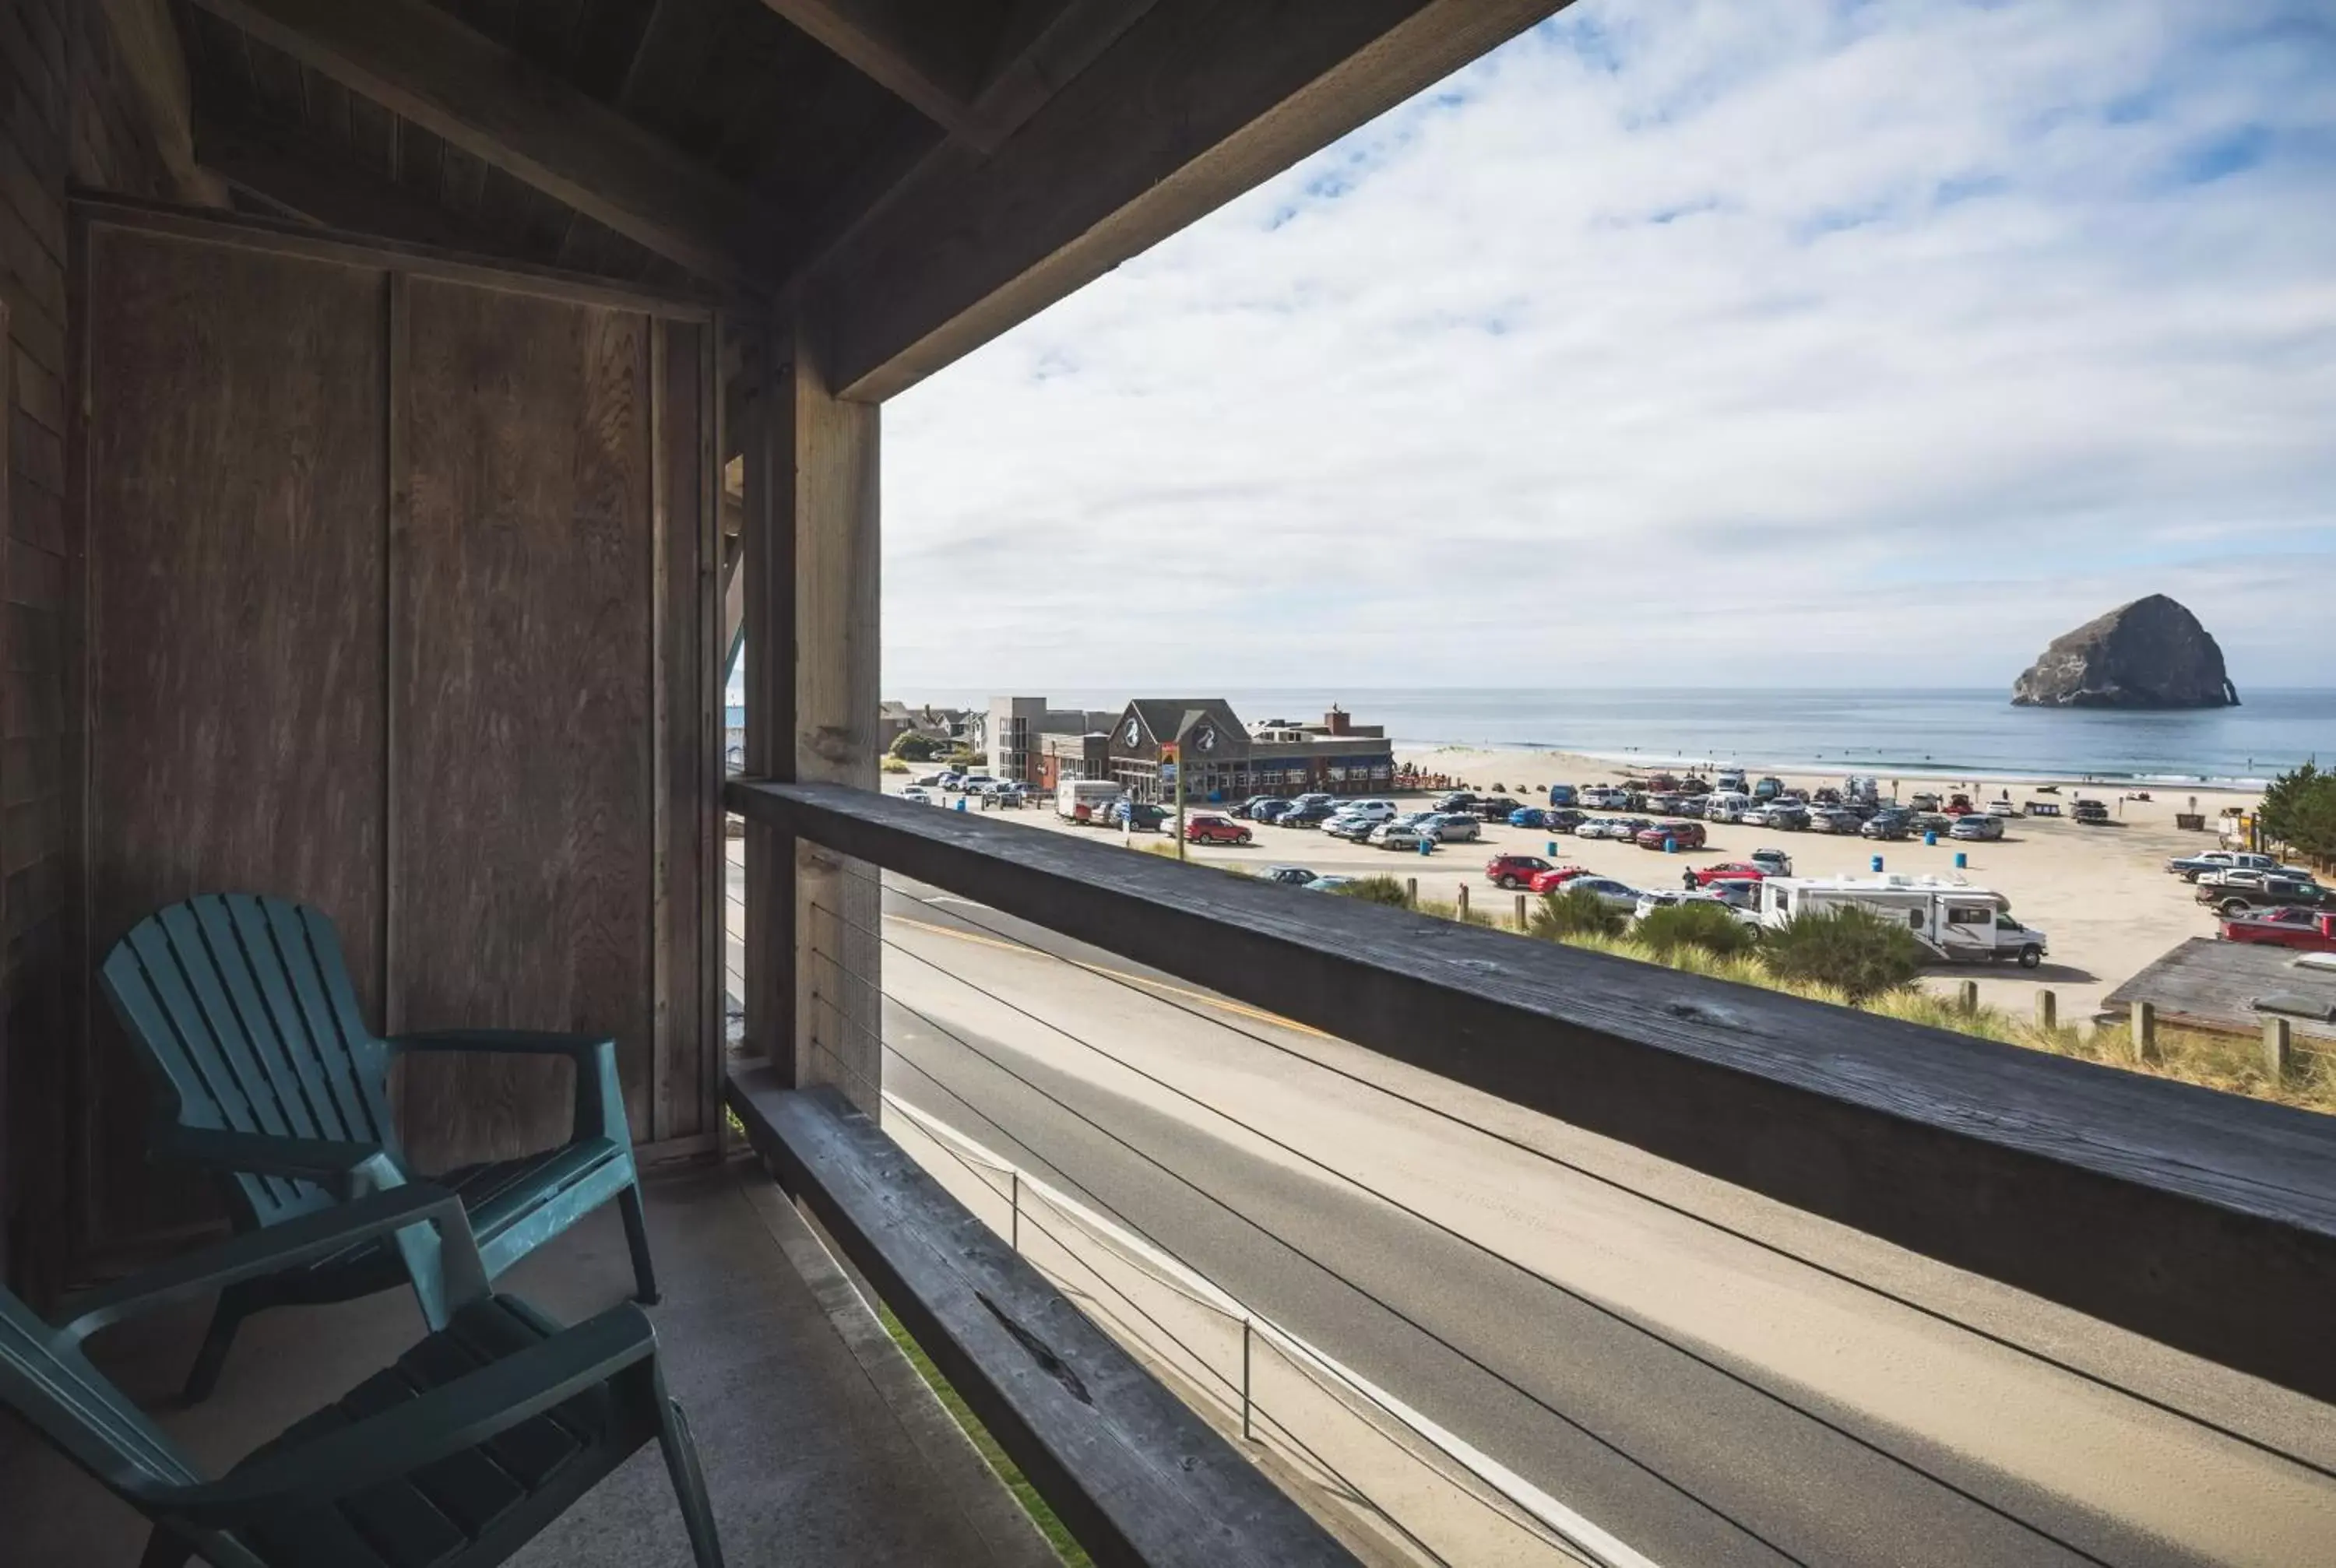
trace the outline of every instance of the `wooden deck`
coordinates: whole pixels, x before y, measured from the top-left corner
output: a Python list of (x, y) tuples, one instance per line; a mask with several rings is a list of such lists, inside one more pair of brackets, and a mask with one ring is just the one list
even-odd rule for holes
[[(648, 1182), (648, 1221), (665, 1299), (652, 1312), (671, 1381), (697, 1433), (726, 1558), (733, 1565), (1000, 1564), (1034, 1568), (1058, 1561), (924, 1385), (784, 1196), (750, 1164), (677, 1171)], [(214, 1474), (385, 1364), (421, 1333), (411, 1295), (397, 1291), (334, 1307), (271, 1310), (247, 1326), (211, 1401), (190, 1412), (171, 1408), (171, 1397), (199, 1337), (208, 1303), (102, 1334), (92, 1346), (102, 1367)], [(0, 1563), (101, 1568), (138, 1563), (146, 1533), (141, 1518), (11, 1420), (0, 1419)], [(611, 1475), (512, 1561), (542, 1568), (659, 1568), (689, 1561), (680, 1519), (654, 1445)], [(624, 1239), (610, 1205), (516, 1266), (497, 1283), (565, 1320), (575, 1321), (621, 1299), (631, 1287)]]
[[(2260, 1031), (2266, 1017), (2251, 1005), (2254, 998), (2274, 993), (2301, 994), (2336, 1005), (2336, 972), (2297, 966), (2294, 949), (2194, 937), (2168, 952), (2106, 997), (2103, 1006), (2112, 1011), (2127, 1011), (2136, 1000), (2153, 1003), (2162, 1022), (2250, 1035)], [(2336, 1024), (2291, 1017), (2293, 1034), (2299, 1038), (2336, 1045)]]

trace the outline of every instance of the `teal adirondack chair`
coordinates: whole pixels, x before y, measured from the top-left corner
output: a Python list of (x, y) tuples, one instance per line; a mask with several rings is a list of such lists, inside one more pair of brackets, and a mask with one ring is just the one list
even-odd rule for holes
[[(69, 1303), (65, 1321), (54, 1328), (0, 1290), (0, 1401), (154, 1525), (141, 1568), (179, 1568), (193, 1555), (225, 1568), (480, 1568), (502, 1562), (653, 1437), (660, 1443), (698, 1568), (721, 1568), (721, 1553), (694, 1440), (680, 1407), (667, 1395), (653, 1326), (629, 1303), (564, 1330), (521, 1300), (492, 1293), (458, 1197), (429, 1183), (408, 1183), (271, 1225)], [(446, 1321), (387, 1368), (210, 1481), (84, 1358), (82, 1341), (103, 1325), (214, 1290), (230, 1290), (363, 1246), (404, 1245), (433, 1280)]]
[[(219, 1172), (238, 1231), (271, 1226), (367, 1193), (414, 1180), (386, 1105), (386, 1073), (394, 1053), (467, 1052), (564, 1056), (574, 1063), (574, 1124), (569, 1143), (523, 1158), (472, 1165), (431, 1177), (461, 1198), (491, 1278), (612, 1196), (618, 1201), (635, 1271), (638, 1302), (654, 1304), (657, 1296), (612, 1041), (588, 1036), (504, 1030), (447, 1031), (382, 1039), (365, 1026), (333, 924), (317, 911), (280, 899), (229, 894), (200, 896), (143, 920), (115, 945), (102, 969), (102, 986), (160, 1092), (164, 1110), (153, 1137), (152, 1155)], [(294, 1271), (255, 1278), (222, 1292), (184, 1389), (190, 1403), (209, 1397), (243, 1318), (268, 1306), (341, 1301), (412, 1281), (428, 1323), (443, 1321), (427, 1279), (394, 1246), (379, 1241)]]

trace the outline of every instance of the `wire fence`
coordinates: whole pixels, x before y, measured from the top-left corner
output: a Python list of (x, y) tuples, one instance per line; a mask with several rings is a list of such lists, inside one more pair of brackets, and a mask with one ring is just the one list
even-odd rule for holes
[[(1370, 1520), (1416, 1561), (1646, 1563), (1640, 1553), (1280, 1322), (1246, 1304), (1092, 1193), (1076, 1194), (930, 1110), (886, 1091), (813, 1031), (813, 1048), (870, 1103), (887, 1105), (891, 1128), (932, 1153), (927, 1169), (952, 1172), (999, 1215), (998, 1231), (1070, 1296), (1250, 1441)], [(1664, 1471), (1588, 1418), (1567, 1411), (1166, 1164), (930, 1011), (847, 965), (834, 939), (852, 934), (863, 957), (883, 948), (1144, 1083), (1584, 1309), (2020, 1530), (2076, 1562), (2106, 1561), (2078, 1543), (1693, 1345), (1494, 1248), (1227, 1108), (1201, 1098), (1125, 1052), (1110, 1049), (891, 936), (814, 901), (831, 940), (809, 941), (827, 984), (813, 982), (814, 1012), (864, 1039), (964, 1112), (1058, 1172), (1068, 1167), (998, 1123), (968, 1084), (943, 1080), (929, 1055), (912, 1058), (865, 1021), (865, 1002), (848, 1010), (827, 991), (850, 989), (940, 1034), (978, 1062), (1284, 1251), (1782, 1563), (1804, 1561), (1784, 1544)], [(2334, 1470), (1677, 1203), (1232, 1021), (1205, 998), (1037, 945), (952, 898), (948, 916), (994, 943), (1069, 967), (1754, 1247), (2084, 1381), (2335, 1480)]]

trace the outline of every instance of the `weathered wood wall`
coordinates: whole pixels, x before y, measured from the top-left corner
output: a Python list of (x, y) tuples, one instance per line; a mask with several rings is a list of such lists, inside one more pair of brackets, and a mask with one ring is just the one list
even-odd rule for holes
[[(591, 1030), (615, 1037), (635, 1138), (665, 1144), (710, 1135), (712, 1068), (700, 931), (717, 740), (706, 682), (712, 435), (702, 427), (712, 324), (699, 310), (268, 231), (91, 207), (81, 212), (88, 348), (89, 700), (87, 965), (145, 912), (199, 891), (241, 888), (309, 901), (334, 915), (372, 1020), (389, 1030), (467, 1025)], [(141, 1154), (148, 1110), (127, 1045), (92, 987), (80, 1123), (82, 1244), (101, 1251), (201, 1219), (207, 1207)], [(524, 1152), (563, 1135), (571, 1105), (564, 1064), (434, 1058), (406, 1064), (400, 1089), (403, 1132), (423, 1169)]]
[[(72, 1179), (66, 1127), (73, 1044), (64, 955), (73, 948), (78, 906), (74, 776), (80, 706), (73, 648), (81, 524), (69, 502), (68, 181), (138, 195), (184, 194), (161, 148), (185, 139), (184, 117), (131, 86), (132, 73), (109, 19), (116, 0), (8, 0), (0, 5), (0, 302), (7, 307), (0, 407), (6, 491), (0, 579), (6, 652), (0, 728), (0, 910), (6, 939), (0, 962), (0, 1276), (38, 1299), (62, 1283)], [(157, 0), (119, 0), (125, 9)]]

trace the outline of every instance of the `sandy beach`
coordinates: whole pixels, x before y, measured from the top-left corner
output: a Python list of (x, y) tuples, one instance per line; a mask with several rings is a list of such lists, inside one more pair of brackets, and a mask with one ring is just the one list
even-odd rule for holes
[[(1922, 844), (1918, 839), (1892, 842), (1712, 824), (1709, 849), (1667, 857), (1626, 844), (1560, 836), (1558, 857), (1644, 887), (1674, 887), (1680, 866), (1740, 858), (1751, 849), (1774, 844), (1791, 854), (1799, 875), (1870, 874), (1871, 857), (1881, 853), (1890, 872), (1955, 874), (1955, 853), (1967, 855), (1966, 880), (2005, 894), (2020, 920), (2049, 933), (2052, 955), (2040, 969), (1942, 969), (1926, 983), (1948, 992), (1962, 979), (1977, 979), (1984, 1002), (2009, 1009), (2028, 1010), (2039, 986), (2057, 991), (2063, 1019), (2090, 1018), (2107, 993), (2183, 940), (2214, 933), (2215, 920), (2194, 901), (2195, 888), (2163, 870), (2166, 858), (2216, 846), (2215, 823), (2225, 808), (2255, 809), (2260, 793), (2198, 788), (2152, 789), (2150, 801), (2127, 799), (2127, 789), (2064, 778), (1958, 780), (1901, 773), (1899, 794), (1970, 785), (1974, 800), (2029, 799), (2036, 784), (2058, 784), (2063, 804), (2083, 794), (2108, 803), (2116, 825), (2086, 828), (2063, 819), (2014, 819), (2000, 842)], [(1612, 762), (1553, 751), (1448, 746), (1398, 748), (1397, 762), (1451, 776), (1481, 792), (1500, 785), (1522, 801), (1544, 802), (1548, 784), (1619, 782), (1630, 771)], [(1767, 771), (1804, 790), (1841, 784), (1841, 774), (1746, 765), (1757, 775)], [(1439, 886), (1462, 859), (1481, 860), (1468, 846), (1455, 846), (1436, 858), (1432, 880)], [(2208, 820), (2206, 833), (2178, 831), (2174, 816), (2196, 809)], [(1539, 851), (1549, 837), (1502, 829), (1487, 838), (1529, 837)]]

